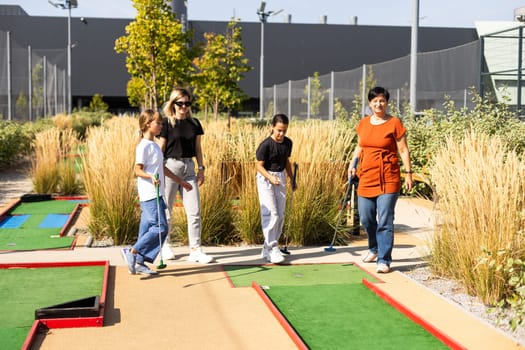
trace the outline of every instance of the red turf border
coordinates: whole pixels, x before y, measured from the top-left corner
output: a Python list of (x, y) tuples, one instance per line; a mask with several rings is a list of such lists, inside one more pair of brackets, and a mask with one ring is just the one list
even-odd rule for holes
[(302, 339), (291, 325), (274, 304), (261, 287), (257, 282), (253, 281), (252, 286), (258, 294), (274, 316), (284, 329), (288, 335), (299, 349), (309, 349), (309, 347), (304, 343)]
[[(373, 292), (415, 323), (418, 324), (450, 348), (456, 350), (466, 350), (467, 348), (463, 346), (417, 315), (385, 292), (379, 289), (376, 284), (364, 279), (361, 282)], [(304, 343), (302, 339), (278, 309), (260, 286), (253, 280), (252, 286), (290, 337), (298, 347), (300, 349), (308, 349), (308, 346)], [(355, 266), (374, 278), (380, 283), (386, 283), (379, 278), (373, 275), (360, 265), (354, 262), (348, 263)], [(226, 272), (223, 266), (223, 271), (227, 280), (232, 288), (236, 288)], [(302, 264), (286, 264), (289, 265), (313, 265), (310, 263)], [(244, 265), (245, 266), (259, 266), (255, 264)], [(341, 264), (339, 263), (319, 263), (322, 264)], [(261, 264), (260, 266), (269, 265), (275, 264)]]
[(423, 319), (410, 310), (408, 308), (380, 289), (373, 283), (363, 278), (362, 283), (367, 287), (374, 293), (384, 300), (400, 312), (417, 324), (418, 324), (441, 341), (447, 346), (455, 350), (464, 350), (468, 349), (457, 342)]
[(104, 266), (104, 272), (102, 289), (100, 299), (100, 304), (99, 315), (95, 317), (73, 318), (64, 318), (35, 320), (21, 349), (26, 350), (30, 349), (34, 341), (36, 333), (40, 327), (45, 327), (49, 329), (56, 328), (69, 328), (92, 327), (102, 327), (104, 322), (104, 315), (108, 281), (109, 275), (109, 261), (85, 261), (81, 262), (54, 262), (32, 263), (6, 263), (0, 264), (0, 268), (38, 268), (61, 267), (90, 266)]

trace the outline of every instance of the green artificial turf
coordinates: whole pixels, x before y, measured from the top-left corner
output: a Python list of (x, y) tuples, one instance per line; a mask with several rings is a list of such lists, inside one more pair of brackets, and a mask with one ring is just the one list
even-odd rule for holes
[(225, 270), (235, 287), (250, 286), (254, 280), (261, 286), (272, 285), (286, 285), (290, 286), (301, 285), (326, 284), (361, 284), (364, 277), (371, 281), (376, 281), (372, 276), (351, 264), (318, 264), (316, 265), (308, 264), (302, 265), (261, 266), (224, 266)]
[(307, 345), (312, 349), (447, 349), (445, 345), (419, 325), (413, 322), (379, 297), (362, 284), (363, 277), (375, 283), (375, 278), (351, 264), (321, 264), (315, 265), (247, 266), (225, 266), (225, 270), (235, 286), (250, 286), (254, 280), (261, 285), (272, 301)]
[(0, 269), (0, 279), (2, 286), (0, 290), (0, 305), (2, 309), (0, 316), (0, 340), (1, 348), (6, 350), (19, 349), (25, 340), (33, 323), (36, 309), (85, 298), (101, 294), (104, 281), (104, 266), (74, 266), (72, 267), (33, 268), (18, 268)]
[(40, 228), (36, 229), (36, 228), (23, 229), (19, 228), (0, 229), (0, 250), (29, 250), (52, 249), (63, 249), (71, 247), (74, 239), (74, 237), (70, 236), (59, 237), (61, 229), (57, 228), (46, 229)]
[(71, 214), (78, 203), (74, 201), (62, 200), (49, 200), (47, 201), (31, 202), (25, 203), (21, 203), (10, 212), (11, 215), (32, 214)]

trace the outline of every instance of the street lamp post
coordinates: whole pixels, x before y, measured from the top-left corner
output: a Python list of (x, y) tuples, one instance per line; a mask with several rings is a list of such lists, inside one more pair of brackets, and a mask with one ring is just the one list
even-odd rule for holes
[(264, 25), (267, 21), (267, 19), (271, 14), (275, 15), (283, 11), (281, 10), (276, 12), (270, 11), (265, 12), (266, 3), (264, 1), (260, 3), (260, 7), (257, 11), (261, 24), (261, 41), (260, 64), (260, 108), (259, 106), (260, 114), (260, 119), (264, 119)]
[(58, 8), (64, 9), (68, 9), (68, 20), (67, 33), (68, 37), (67, 42), (67, 96), (67, 110), (68, 114), (71, 114), (72, 108), (72, 97), (71, 74), (71, 51), (72, 47), (71, 42), (71, 9), (78, 7), (78, 0), (64, 0), (61, 2), (53, 2), (52, 0), (48, 0), (49, 3)]
[(260, 119), (264, 119), (264, 24), (266, 23), (267, 19), (272, 12), (265, 12), (265, 7), (266, 3), (262, 1), (260, 7), (257, 11), (261, 24), (261, 38), (260, 61), (260, 104), (259, 109), (260, 115)]

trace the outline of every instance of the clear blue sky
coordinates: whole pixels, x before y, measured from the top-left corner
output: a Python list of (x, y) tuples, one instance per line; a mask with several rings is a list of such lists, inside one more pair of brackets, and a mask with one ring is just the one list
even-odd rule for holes
[[(266, 0), (266, 11), (284, 11), (269, 18), (268, 22), (283, 22), (286, 15), (291, 14), (293, 23), (319, 23), (321, 15), (326, 15), (328, 24), (350, 24), (350, 17), (357, 16), (359, 25), (380, 25), (411, 26), (413, 0), (368, 1), (358, 0), (323, 0), (319, 1), (305, 0)], [(525, 1), (521, 0), (420, 0), (419, 8), (420, 20), (420, 26), (475, 28), (475, 21), (513, 21), (514, 8), (525, 7)], [(187, 0), (188, 6), (188, 19), (193, 20), (227, 21), (234, 16), (246, 22), (259, 22), (256, 10), (258, 10), (261, 0)], [(78, 0), (78, 8), (72, 10), (72, 17), (134, 18), (135, 12), (131, 0)], [(29, 15), (36, 16), (67, 16), (67, 11), (53, 7), (47, 0), (0, 0), (0, 4), (13, 4), (22, 6)], [(64, 0), (51, 0), (60, 2)]]

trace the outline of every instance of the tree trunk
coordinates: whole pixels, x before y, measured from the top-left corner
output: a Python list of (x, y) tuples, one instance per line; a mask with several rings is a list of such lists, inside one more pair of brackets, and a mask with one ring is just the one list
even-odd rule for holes
[(214, 116), (215, 121), (219, 120), (218, 119), (218, 112), (219, 104), (218, 99), (215, 99), (213, 106)]

